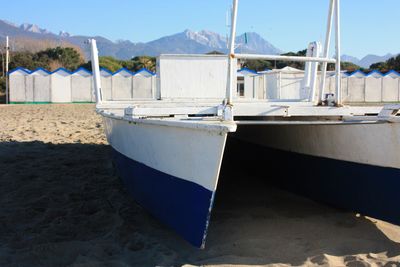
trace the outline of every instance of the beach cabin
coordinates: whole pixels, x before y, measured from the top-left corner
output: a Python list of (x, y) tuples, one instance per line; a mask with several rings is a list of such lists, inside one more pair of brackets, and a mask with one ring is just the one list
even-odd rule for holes
[(244, 98), (248, 99), (257, 98), (258, 96), (258, 89), (255, 83), (256, 82), (256, 78), (258, 75), (258, 73), (254, 71), (247, 68), (244, 68), (237, 71), (237, 97), (240, 98)]
[(124, 68), (123, 68), (114, 73), (112, 77), (112, 99), (115, 100), (130, 100), (133, 98), (132, 85), (132, 81), (133, 73), (128, 70)]
[(95, 102), (95, 98), (92, 83), (92, 73), (87, 70), (83, 68), (81, 68), (72, 73), (71, 78), (71, 94), (72, 102), (76, 103), (80, 103)]
[(348, 88), (350, 88), (349, 92), (348, 93), (348, 97), (347, 101), (350, 102), (364, 102), (365, 100), (365, 92), (366, 74), (359, 70), (357, 70), (349, 75), (348, 79), (347, 77), (348, 83)]
[(377, 103), (382, 102), (382, 82), (383, 74), (378, 71), (373, 71), (366, 75), (365, 80), (365, 101), (368, 102)]
[(13, 103), (21, 103), (26, 102), (25, 85), (25, 81), (26, 77), (31, 73), (29, 71), (23, 68), (17, 68), (9, 72), (10, 94), (10, 102)]
[(48, 103), (52, 100), (50, 98), (51, 92), (51, 88), (50, 77), (51, 73), (45, 69), (40, 68), (30, 73), (30, 75), (26, 76), (26, 97), (27, 95), (26, 102), (43, 103)]
[(290, 67), (286, 67), (281, 69), (276, 69), (263, 73), (264, 78), (265, 76), (266, 99), (283, 99), (287, 100), (296, 99), (300, 99), (304, 97), (301, 94), (302, 85), (304, 77), (304, 71), (294, 68)]
[(106, 101), (111, 101), (112, 99), (112, 77), (113, 73), (107, 69), (103, 68), (101, 68), (100, 71), (101, 81), (103, 97)]
[(155, 73), (152, 72), (146, 69), (142, 69), (134, 74), (132, 78), (132, 90), (133, 98), (136, 99), (151, 99), (154, 97), (155, 91), (156, 77)]
[(400, 97), (399, 93), (400, 89), (400, 74), (393, 70), (384, 75), (381, 79), (382, 79), (382, 101), (385, 102), (396, 102), (400, 101)]
[(71, 75), (72, 73), (67, 70), (63, 68), (61, 68), (54, 71), (51, 75), (51, 102), (54, 103), (71, 103), (72, 101), (71, 86)]
[[(326, 83), (326, 87), (325, 94), (335, 94), (336, 80), (336, 75), (334, 71), (329, 71), (327, 72)], [(341, 74), (341, 84), (342, 98), (345, 103), (349, 102), (348, 82), (348, 80), (349, 74), (345, 71), (344, 70)], [(319, 74), (318, 79), (318, 84), (319, 84), (321, 80), (321, 76)]]

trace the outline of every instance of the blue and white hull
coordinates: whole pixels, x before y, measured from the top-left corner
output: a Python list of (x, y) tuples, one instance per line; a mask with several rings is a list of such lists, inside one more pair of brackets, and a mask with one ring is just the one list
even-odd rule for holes
[(252, 156), (250, 162), (251, 166), (264, 166), (269, 169), (267, 173), (278, 173), (272, 177), (267, 177), (275, 184), (289, 190), (335, 206), (394, 223), (400, 225), (400, 210), (398, 206), (400, 202), (400, 136), (400, 123), (380, 123), (370, 124), (324, 125), (268, 125), (240, 126), (233, 136), (245, 142), (247, 147), (243, 152)]
[(235, 129), (235, 125), (190, 123), (181, 124), (164, 120), (127, 120), (111, 116), (104, 116), (107, 139), (113, 149), (114, 159), (119, 175), (123, 180), (129, 192), (137, 202), (154, 216), (167, 225), (196, 247), (204, 247), (205, 240), (216, 188), (226, 140), (228, 132)]

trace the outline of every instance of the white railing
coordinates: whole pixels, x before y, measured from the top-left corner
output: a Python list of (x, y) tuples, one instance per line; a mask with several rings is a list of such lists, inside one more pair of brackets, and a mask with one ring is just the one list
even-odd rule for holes
[(233, 57), (239, 59), (260, 59), (265, 60), (282, 61), (286, 61), (307, 62), (315, 62), (324, 63), (322, 62), (331, 63), (336, 63), (336, 59), (325, 58), (315, 57), (311, 57), (291, 56), (287, 56), (271, 55), (267, 55), (247, 54), (234, 54)]
[[(340, 30), (340, 0), (330, 0), (330, 5), (329, 9), (327, 30), (324, 50), (323, 53), (323, 57), (300, 57), (290, 56), (268, 55), (238, 54), (235, 53), (235, 45), (237, 21), (237, 16), (239, 0), (233, 0), (233, 4), (231, 28), (231, 32), (229, 46), (229, 60), (230, 58), (229, 68), (228, 83), (226, 95), (226, 101), (228, 106), (232, 106), (233, 102), (233, 93), (236, 88), (236, 74), (237, 68), (235, 65), (235, 59), (253, 59), (274, 60), (287, 61), (308, 62), (323, 63), (322, 68), (323, 75), (319, 90), (316, 90), (311, 99), (316, 105), (322, 104), (326, 81), (325, 82), (328, 63), (335, 63), (336, 75), (336, 89), (335, 91), (336, 105), (341, 105), (342, 101), (341, 94), (341, 71), (340, 66), (341, 62), (340, 57), (340, 41), (341, 37)], [(333, 20), (335, 14), (336, 46), (336, 54), (335, 59), (328, 58), (332, 32)]]

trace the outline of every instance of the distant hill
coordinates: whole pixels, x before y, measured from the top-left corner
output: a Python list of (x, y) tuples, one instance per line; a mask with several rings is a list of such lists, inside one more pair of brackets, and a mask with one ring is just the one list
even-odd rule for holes
[[(227, 52), (227, 42), (226, 38), (217, 33), (205, 30), (197, 32), (188, 30), (172, 35), (160, 38), (156, 40), (146, 43), (135, 43), (128, 41), (123, 41), (113, 42), (101, 36), (76, 36), (62, 31), (58, 34), (52, 33), (33, 24), (26, 23), (19, 26), (9, 22), (0, 20), (0, 40), (4, 40), (5, 36), (9, 35), (11, 39), (18, 38), (57, 42), (62, 43), (70, 43), (80, 47), (88, 57), (89, 53), (87, 45), (85, 45), (85, 41), (90, 38), (94, 38), (98, 41), (99, 51), (101, 56), (112, 56), (121, 59), (129, 59), (135, 56), (147, 55), (152, 56), (156, 56), (162, 53), (174, 53), (179, 54), (188, 53), (201, 54), (213, 51)], [(259, 53), (278, 54), (283, 52), (271, 44), (256, 33), (247, 33), (247, 43), (244, 42), (245, 38), (244, 34), (236, 38), (241, 52), (250, 53)]]
[(373, 64), (381, 62), (384, 62), (393, 57), (397, 55), (389, 54), (388, 54), (383, 56), (372, 55), (368, 55), (361, 59), (356, 58), (351, 56), (345, 55), (342, 56), (342, 60), (345, 61), (353, 63), (363, 68), (368, 68)]

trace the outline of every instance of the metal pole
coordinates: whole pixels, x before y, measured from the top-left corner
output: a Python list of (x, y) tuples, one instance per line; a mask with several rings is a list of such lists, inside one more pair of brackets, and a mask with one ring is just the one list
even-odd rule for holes
[(101, 82), (100, 69), (99, 62), (97, 45), (96, 40), (92, 39), (89, 41), (91, 45), (91, 53), (92, 71), (93, 75), (94, 87), (96, 95), (96, 100), (97, 104), (101, 104), (102, 102), (102, 95)]
[(9, 83), (8, 78), (9, 66), (9, 38), (7, 35), (6, 40), (6, 72), (6, 104), (9, 104)]
[[(324, 52), (323, 58), (328, 58), (329, 54), (330, 44), (331, 43), (332, 27), (333, 19), (335, 7), (335, 0), (330, 0), (330, 4), (328, 16), (328, 20), (327, 27), (325, 43)], [(322, 101), (323, 96), (326, 84), (326, 76), (328, 63), (324, 62), (322, 66), (321, 82), (320, 87), (318, 94), (315, 99), (315, 103), (316, 105), (320, 105)]]
[(341, 81), (341, 41), (340, 10), (340, 0), (335, 0), (335, 4), (336, 8), (335, 7), (336, 13), (335, 25), (336, 29), (336, 104), (341, 106), (342, 102)]
[(234, 89), (236, 82), (235, 80), (236, 76), (236, 70), (237, 66), (235, 66), (235, 44), (236, 34), (237, 18), (238, 4), (238, 0), (233, 0), (232, 17), (231, 26), (231, 30), (229, 46), (229, 53), (228, 68), (229, 66), (228, 73), (227, 94), (227, 103), (228, 105), (232, 105), (233, 95)]

